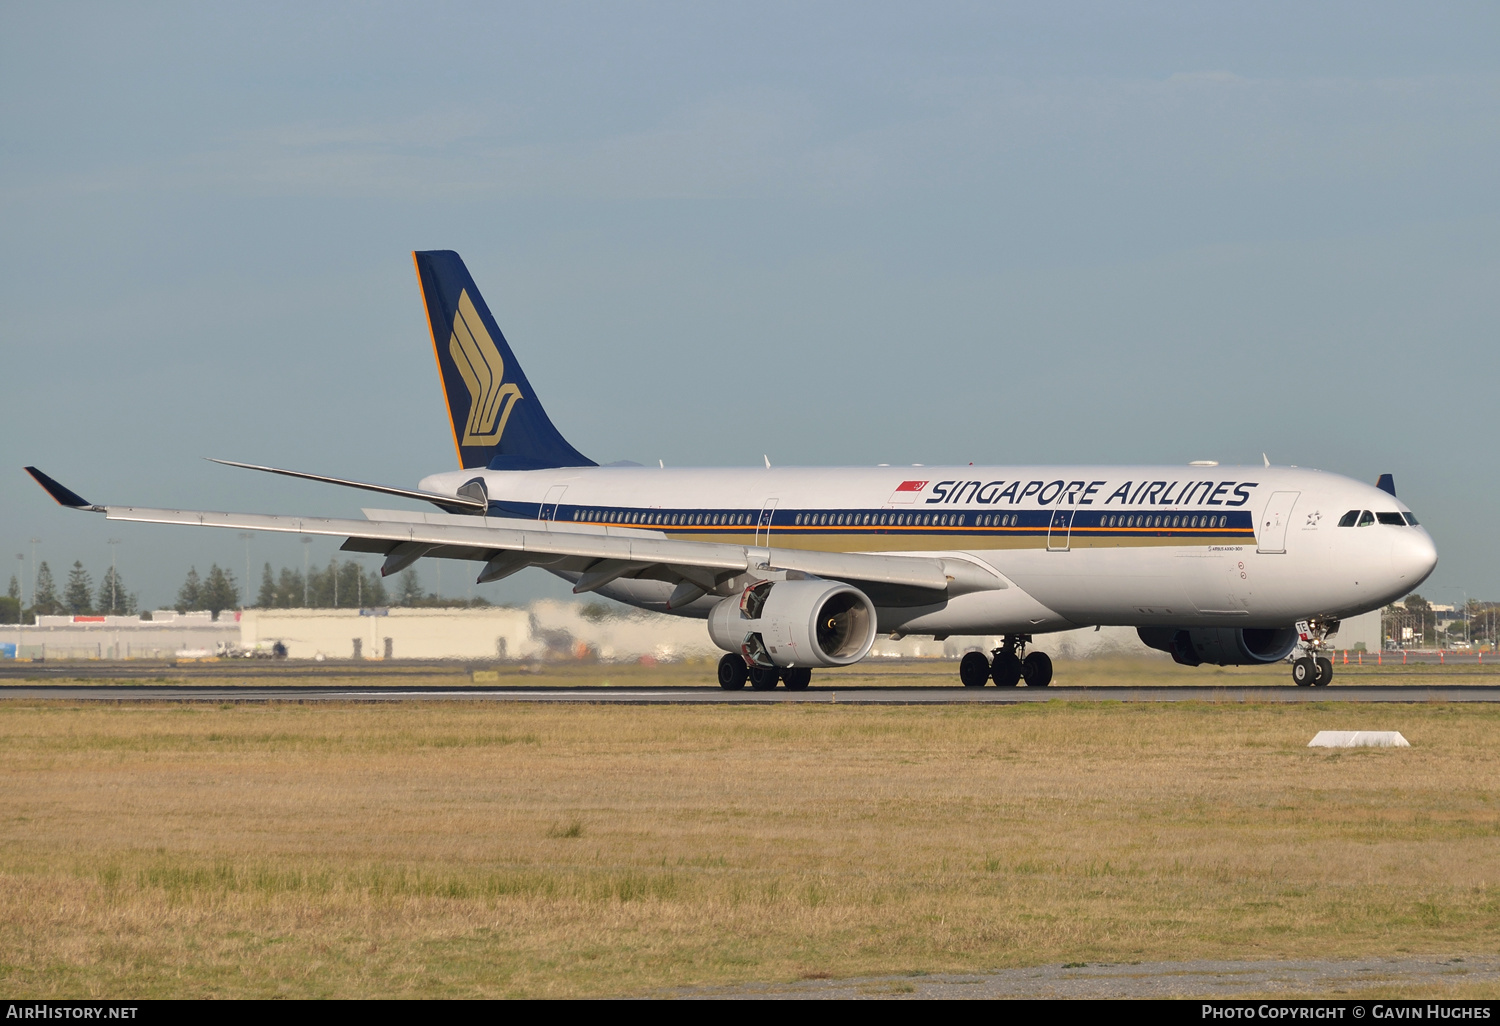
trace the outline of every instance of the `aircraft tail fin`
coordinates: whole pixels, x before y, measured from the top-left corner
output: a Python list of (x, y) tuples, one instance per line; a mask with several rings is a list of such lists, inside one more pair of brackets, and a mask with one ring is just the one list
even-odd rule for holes
[(550, 421), (458, 253), (450, 251), (429, 251), (413, 253), (461, 468), (517, 470), (596, 465), (571, 446)]

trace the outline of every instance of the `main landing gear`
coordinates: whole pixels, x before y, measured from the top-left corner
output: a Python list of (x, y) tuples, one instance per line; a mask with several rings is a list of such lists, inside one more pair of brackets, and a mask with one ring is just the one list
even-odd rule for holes
[(1327, 686), (1331, 681), (1333, 674), (1333, 664), (1331, 659), (1319, 654), (1329, 636), (1337, 631), (1339, 621), (1312, 620), (1299, 622), (1296, 626), (1299, 636), (1298, 647), (1293, 651), (1297, 654), (1292, 660), (1292, 674), (1295, 684), (1300, 687), (1315, 686)]
[(1002, 645), (993, 651), (993, 659), (986, 658), (981, 652), (968, 652), (960, 662), (959, 675), (965, 687), (983, 687), (991, 678), (999, 687), (1015, 687), (1023, 678), (1030, 687), (1045, 687), (1050, 684), (1053, 672), (1050, 657), (1041, 652), (1034, 652), (1021, 656), (1031, 639), (1029, 635), (1007, 635), (1002, 638)]
[(718, 665), (718, 682), (722, 688), (731, 690), (742, 689), (748, 682), (753, 690), (772, 690), (781, 682), (788, 690), (805, 690), (810, 686), (812, 671), (807, 667), (777, 668), (758, 665), (747, 667), (743, 657), (737, 654), (730, 653), (723, 656)]

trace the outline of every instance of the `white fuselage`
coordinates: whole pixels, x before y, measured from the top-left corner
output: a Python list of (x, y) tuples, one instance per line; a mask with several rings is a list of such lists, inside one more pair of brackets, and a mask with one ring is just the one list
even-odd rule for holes
[[(539, 521), (556, 529), (607, 525), (676, 538), (754, 545), (777, 549), (921, 554), (983, 563), (1009, 584), (1005, 588), (963, 594), (926, 606), (876, 600), (880, 631), (945, 634), (1041, 633), (1083, 626), (1284, 627), (1307, 617), (1339, 619), (1380, 607), (1412, 591), (1436, 566), (1436, 548), (1426, 530), (1413, 522), (1337, 526), (1349, 511), (1367, 511), (1410, 522), (1408, 507), (1383, 490), (1341, 476), (1309, 469), (1253, 467), (963, 467), (685, 469), (598, 467), (529, 471), (461, 470), (432, 475), (420, 483), (423, 490), (452, 494), (465, 483), (482, 477), (490, 500), (490, 516)], [(648, 580), (619, 580), (599, 591), (642, 608), (664, 610), (671, 585)], [(703, 617), (716, 599), (710, 596), (674, 612)]]

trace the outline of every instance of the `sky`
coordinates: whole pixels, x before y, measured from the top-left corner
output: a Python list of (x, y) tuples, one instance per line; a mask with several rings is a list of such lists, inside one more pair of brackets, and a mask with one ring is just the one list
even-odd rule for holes
[[(1500, 598), (1494, 387), (1500, 372), (1500, 8), (1493, 4), (861, 3), (6, 4), (0, 6), (0, 550), (0, 582), (34, 552), (57, 572), (80, 559), (97, 580), (112, 559), (145, 608), (170, 604), (189, 566), (245, 569), (247, 544), (233, 533), (123, 524), (59, 509), (20, 469), (34, 463), (94, 502), (348, 516), (380, 498), (205, 463), (215, 456), (403, 485), (456, 465), (409, 251), (460, 251), (555, 424), (591, 458), (688, 465), (938, 463), (1255, 463), (1310, 465), (1371, 481), (1387, 471), (1438, 542), (1441, 564), (1421, 592), (1436, 602)], [(567, 592), (539, 569), (476, 588), (468, 563), (442, 566), (441, 590), (505, 603)], [(247, 542), (251, 565), (301, 566), (298, 539), (260, 534)], [(326, 564), (338, 542), (315, 540), (307, 557)]]

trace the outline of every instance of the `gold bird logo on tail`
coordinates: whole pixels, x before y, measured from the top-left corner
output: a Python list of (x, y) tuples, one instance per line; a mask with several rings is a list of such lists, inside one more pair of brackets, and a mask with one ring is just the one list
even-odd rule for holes
[(494, 445), (503, 434), (508, 419), (522, 396), (518, 385), (504, 383), (504, 361), (465, 290), (460, 295), (449, 344), (450, 355), (470, 393), (470, 404), (461, 445), (466, 446)]

